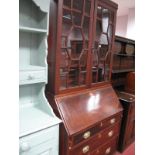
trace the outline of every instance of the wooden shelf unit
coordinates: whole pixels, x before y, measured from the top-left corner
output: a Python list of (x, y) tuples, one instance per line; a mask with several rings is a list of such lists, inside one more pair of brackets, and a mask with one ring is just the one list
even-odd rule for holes
[[(112, 72), (112, 76), (111, 80), (114, 88), (123, 89), (125, 89), (125, 83), (127, 75), (130, 72), (134, 72), (135, 70), (135, 41), (130, 39), (118, 36), (115, 36), (115, 44), (113, 54), (113, 59)], [(127, 48), (129, 50), (129, 54), (127, 51), (126, 53), (126, 47), (129, 45), (133, 45), (129, 48)]]

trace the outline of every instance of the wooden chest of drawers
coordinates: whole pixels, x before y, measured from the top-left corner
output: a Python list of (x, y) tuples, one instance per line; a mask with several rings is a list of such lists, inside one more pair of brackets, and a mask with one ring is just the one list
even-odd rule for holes
[(122, 108), (117, 97), (117, 96), (111, 86), (112, 85), (108, 85), (103, 87), (98, 88), (94, 88), (70, 94), (65, 95), (61, 95), (55, 96), (53, 101), (51, 93), (47, 93), (47, 97), (55, 112), (62, 120), (64, 122), (60, 126), (60, 155), (99, 155), (103, 154), (108, 155), (115, 151), (117, 147), (117, 143), (120, 130), (121, 121), (122, 115)]
[(124, 109), (123, 114), (121, 129), (119, 141), (119, 149), (121, 152), (125, 150), (135, 139), (135, 96), (131, 94), (124, 92), (119, 92), (118, 95), (120, 99), (122, 105)]

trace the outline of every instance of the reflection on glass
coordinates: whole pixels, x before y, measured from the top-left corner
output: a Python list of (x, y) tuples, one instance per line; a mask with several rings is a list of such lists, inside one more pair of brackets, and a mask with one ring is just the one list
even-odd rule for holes
[(73, 21), (75, 25), (80, 26), (82, 21), (82, 15), (79, 13), (73, 12)]
[(112, 33), (113, 28), (112, 25), (109, 25), (108, 32), (109, 43), (112, 44), (112, 35), (113, 31)]
[(102, 24), (103, 22), (102, 27), (102, 31), (106, 33), (107, 33), (108, 29), (109, 21), (109, 14), (108, 9), (103, 9), (102, 12)]
[(81, 10), (83, 10), (83, 6), (84, 0), (73, 0), (73, 8), (76, 9), (83, 11)]
[(84, 17), (83, 28), (83, 29), (85, 40), (88, 40), (89, 36), (89, 24), (90, 18), (86, 17)]
[(66, 6), (70, 8), (71, 8), (71, 0), (63, 0), (64, 7), (65, 6)]
[(97, 17), (100, 18), (102, 17), (102, 8), (103, 7), (99, 6), (97, 8)]
[(102, 43), (104, 45), (108, 45), (108, 40), (107, 35), (103, 34), (101, 34), (99, 42), (102, 46)]
[[(77, 4), (83, 5), (83, 1), (78, 2), (80, 1), (75, 0), (73, 4), (73, 9), (70, 10), (65, 8), (63, 10), (62, 26), (61, 47), (61, 55), (60, 57), (62, 62), (60, 62), (60, 71), (61, 89), (64, 89), (77, 86), (84, 85), (86, 82), (86, 67), (87, 63), (88, 45), (89, 24), (90, 18), (86, 16), (82, 17), (83, 14), (77, 11), (76, 9), (80, 9), (83, 7), (77, 8), (79, 7)], [(63, 3), (68, 4), (69, 4), (67, 0)]]
[(113, 13), (109, 10), (100, 6), (98, 6), (97, 8), (97, 12), (96, 31), (96, 38), (94, 44), (94, 49), (92, 53), (92, 58), (93, 56), (92, 63), (92, 79), (93, 83), (110, 80), (109, 79), (110, 63), (110, 54), (112, 42), (112, 35), (113, 27), (112, 23), (113, 19)]
[(96, 25), (96, 39), (97, 41), (100, 40), (100, 37), (102, 33), (102, 22), (99, 20), (97, 20)]
[(90, 12), (91, 6), (91, 1), (89, 0), (85, 0), (85, 14), (86, 12), (89, 16)]

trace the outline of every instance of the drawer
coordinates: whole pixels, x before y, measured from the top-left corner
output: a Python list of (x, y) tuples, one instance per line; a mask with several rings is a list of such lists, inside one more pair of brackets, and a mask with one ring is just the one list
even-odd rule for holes
[(20, 71), (19, 76), (20, 85), (27, 84), (36, 83), (43, 82), (47, 82), (46, 70), (40, 70), (38, 71)]
[(71, 149), (71, 154), (78, 155), (88, 154), (89, 153), (97, 148), (99, 147), (97, 146), (99, 146), (106, 143), (108, 141), (109, 141), (115, 137), (117, 137), (119, 134), (120, 126), (120, 122), (118, 123), (117, 124), (106, 129), (100, 132), (94, 136), (90, 138), (87, 142), (85, 142), (79, 146), (75, 148), (74, 147), (72, 151)]
[(107, 143), (102, 145), (99, 147), (94, 151), (89, 154), (91, 155), (109, 155), (113, 154), (116, 150), (117, 148), (117, 144), (118, 138), (115, 138), (113, 139)]
[(121, 119), (121, 115), (119, 115), (111, 117), (105, 121), (102, 121), (97, 124), (89, 129), (84, 131), (84, 132), (79, 133), (79, 134), (74, 136), (73, 139), (73, 145), (75, 145), (87, 139), (88, 139), (99, 132), (106, 128), (110, 126), (118, 123), (118, 121), (119, 123)]
[[(51, 146), (58, 149), (58, 144), (59, 130), (59, 126), (57, 125), (52, 127), (51, 127), (38, 132), (32, 134), (24, 137), (20, 138), (20, 145), (19, 147), (20, 151), (19, 149), (20, 154), (31, 154), (32, 152), (36, 152), (43, 149), (43, 147), (45, 151), (49, 149), (50, 151)], [(34, 153), (33, 155), (35, 155)]]

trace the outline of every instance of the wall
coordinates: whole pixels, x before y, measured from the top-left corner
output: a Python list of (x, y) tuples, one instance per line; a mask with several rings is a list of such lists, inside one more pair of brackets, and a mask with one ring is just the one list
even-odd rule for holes
[(128, 14), (127, 15), (119, 16), (117, 17), (116, 28), (116, 35), (122, 36), (125, 37), (132, 39), (136, 40), (135, 39), (135, 8), (132, 8), (128, 10)]
[(135, 39), (135, 9), (133, 8), (131, 9), (129, 9), (128, 20), (127, 28), (127, 32), (126, 37), (128, 38)]
[(124, 15), (126, 16), (119, 16), (117, 17), (116, 28), (116, 35), (117, 35), (121, 36), (126, 37), (127, 29), (128, 19), (128, 15)]

